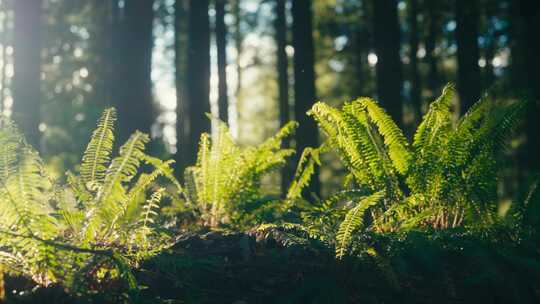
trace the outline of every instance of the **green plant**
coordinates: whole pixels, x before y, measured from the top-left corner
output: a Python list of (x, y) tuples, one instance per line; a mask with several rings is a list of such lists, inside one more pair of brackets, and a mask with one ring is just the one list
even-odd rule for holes
[[(361, 98), (345, 104), (340, 110), (321, 103), (315, 104), (309, 113), (315, 119), (326, 136), (326, 140), (319, 152), (329, 149), (335, 150), (349, 173), (347, 180), (348, 188), (357, 190), (340, 198), (349, 209), (336, 236), (336, 253), (339, 258), (345, 254), (353, 232), (362, 226), (365, 213), (369, 214), (370, 226), (374, 231), (383, 232), (395, 231), (421, 227), (450, 228), (468, 225), (481, 226), (496, 222), (497, 193), (496, 189), (499, 158), (509, 136), (517, 126), (524, 109), (523, 103), (496, 101), (487, 97), (479, 101), (455, 124), (452, 119), (451, 104), (454, 94), (454, 87), (450, 85), (444, 89), (442, 94), (429, 108), (410, 143), (397, 125), (373, 99)], [(313, 164), (297, 174), (299, 182), (293, 183), (291, 198), (300, 193), (296, 184), (305, 184), (314, 164), (319, 163), (318, 155)]]
[(285, 126), (275, 135), (256, 147), (243, 148), (235, 144), (225, 124), (220, 122), (216, 136), (212, 140), (210, 135), (206, 133), (201, 135), (197, 162), (195, 166), (187, 168), (185, 172), (185, 188), (184, 192), (186, 201), (198, 211), (205, 226), (214, 227), (225, 225), (241, 227), (248, 223), (257, 221), (257, 217), (267, 211), (272, 212), (278, 209), (274, 206), (278, 201), (265, 197), (261, 190), (261, 180), (266, 174), (284, 165), (286, 158), (295, 152), (291, 149), (281, 149), (283, 139), (291, 134), (297, 125), (294, 121)]
[[(138, 266), (143, 259), (153, 255), (170, 245), (170, 237), (156, 229), (154, 222), (164, 190), (157, 182), (158, 177), (163, 176), (170, 179), (176, 185), (171, 169), (172, 161), (162, 161), (144, 154), (145, 144), (150, 140), (147, 134), (136, 131), (120, 149), (118, 155), (113, 158), (115, 109), (105, 110), (83, 156), (78, 174), (66, 173), (67, 183), (53, 180), (47, 173), (38, 154), (26, 142), (13, 123), (4, 117), (0, 123), (0, 267), (6, 271), (27, 276), (39, 284), (46, 285), (57, 282), (71, 288), (91, 282), (102, 284), (120, 278), (124, 279), (131, 290), (136, 290), (136, 283), (130, 269)], [(149, 172), (143, 172), (142, 165), (152, 168)]]

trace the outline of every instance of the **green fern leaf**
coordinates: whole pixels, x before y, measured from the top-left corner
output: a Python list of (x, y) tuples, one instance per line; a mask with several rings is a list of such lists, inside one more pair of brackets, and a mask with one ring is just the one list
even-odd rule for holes
[(401, 130), (387, 113), (374, 100), (367, 98), (362, 98), (358, 101), (365, 106), (371, 120), (377, 127), (384, 140), (389, 156), (392, 161), (394, 166), (400, 173), (405, 174), (408, 168), (411, 156), (408, 147), (408, 142)]
[(89, 186), (94, 187), (93, 183), (102, 183), (105, 176), (112, 152), (114, 141), (114, 125), (116, 118), (116, 111), (114, 108), (110, 108), (105, 110), (98, 122), (97, 128), (93, 133), (90, 141), (83, 156), (80, 171), (82, 177)]
[(344, 220), (340, 225), (339, 229), (336, 236), (336, 257), (341, 259), (346, 255), (347, 249), (350, 244), (352, 237), (353, 232), (354, 232), (363, 225), (363, 217), (366, 210), (371, 207), (378, 203), (384, 196), (384, 192), (382, 191), (373, 194), (362, 199), (358, 201), (357, 205), (348, 212)]

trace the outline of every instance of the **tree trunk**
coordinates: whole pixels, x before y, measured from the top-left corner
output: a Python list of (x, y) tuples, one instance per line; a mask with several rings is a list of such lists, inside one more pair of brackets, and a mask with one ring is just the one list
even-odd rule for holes
[(478, 21), (479, 15), (478, 3), (477, 0), (456, 0), (456, 20), (457, 24), (456, 31), (458, 71), (458, 90), (460, 102), (460, 109), (461, 113), (465, 113), (481, 96), (481, 78), (480, 69), (478, 64), (479, 56), (478, 37), (479, 25)]
[[(311, 108), (314, 103), (316, 98), (315, 91), (314, 52), (312, 29), (312, 4), (311, 0), (294, 0), (292, 4), (293, 28), (293, 44), (295, 52), (294, 57), (294, 82), (295, 98), (294, 106), (295, 120), (299, 123), (299, 127), (296, 132), (296, 140), (297, 160), (304, 149), (308, 147), (318, 147), (318, 133), (317, 126), (314, 120), (307, 116), (306, 112)], [(318, 174), (315, 174), (307, 192), (319, 195), (320, 185)]]
[(186, 159), (188, 164), (194, 164), (196, 160), (199, 139), (202, 132), (210, 132), (211, 126), (210, 121), (205, 114), (210, 112), (209, 92), (210, 84), (210, 31), (208, 10), (209, 4), (209, 0), (190, 0), (189, 14), (188, 37), (187, 88), (187, 101), (189, 105), (189, 115), (190, 119), (188, 143), (184, 150), (186, 154)]
[(216, 36), (217, 57), (218, 73), (218, 77), (219, 81), (218, 86), (218, 100), (219, 116), (220, 120), (228, 123), (228, 98), (227, 75), (226, 71), (227, 65), (227, 55), (226, 51), (227, 45), (227, 30), (225, 22), (225, 4), (226, 0), (216, 0), (215, 4), (216, 16), (215, 32)]
[[(288, 60), (286, 52), (287, 40), (286, 6), (286, 0), (276, 0), (275, 36), (277, 47), (277, 62), (278, 82), (279, 114), (280, 126), (283, 127), (286, 123), (290, 121), (289, 84), (288, 67)], [(293, 173), (292, 167), (288, 164), (282, 169), (281, 186), (283, 194), (286, 192), (291, 181)], [(289, 140), (283, 140), (283, 148), (289, 148)]]
[(40, 100), (41, 94), (40, 90), (41, 64), (41, 24), (42, 0), (30, 0), (22, 1), (18, 1), (13, 1), (14, 17), (14, 63), (13, 96), (14, 101), (13, 108), (13, 117), (24, 134), (28, 142), (35, 148), (39, 150), (40, 142), (40, 133), (39, 129), (40, 119), (40, 111), (41, 107)]
[(351, 91), (354, 97), (367, 96), (366, 87), (367, 78), (365, 74), (365, 66), (367, 55), (369, 51), (369, 37), (368, 20), (367, 5), (361, 1), (358, 14), (359, 19), (364, 19), (363, 21), (358, 23), (354, 33), (353, 39), (354, 55), (353, 59), (354, 69), (355, 83), (354, 87)]
[(121, 39), (120, 24), (120, 18), (118, 0), (92, 0), (92, 17), (96, 24), (94, 32), (90, 34), (95, 36), (89, 42), (91, 46), (90, 51), (94, 53), (97, 58), (97, 64), (94, 68), (96, 75), (100, 75), (95, 80), (93, 93), (91, 102), (96, 105), (103, 108), (110, 107), (119, 95), (116, 94), (117, 87), (116, 80), (122, 77), (119, 71), (119, 63), (122, 56), (122, 51), (120, 43)]
[(409, 0), (409, 7), (408, 18), (410, 28), (409, 33), (410, 55), (409, 53), (410, 61), (410, 74), (411, 94), (410, 98), (415, 120), (415, 125), (421, 118), (421, 81), (418, 66), (418, 58), (417, 56), (419, 43), (418, 16), (418, 0)]
[(174, 5), (175, 15), (175, 20), (174, 24), (175, 30), (175, 76), (176, 98), (177, 103), (176, 110), (176, 139), (177, 137), (175, 158), (176, 164), (176, 174), (182, 180), (184, 169), (191, 164), (187, 163), (186, 152), (192, 150), (186, 149), (189, 147), (190, 113), (188, 100), (187, 89), (188, 35), (188, 20), (189, 4), (188, 0), (176, 0)]
[(438, 1), (426, 1), (425, 5), (427, 6), (427, 22), (428, 31), (425, 42), (426, 53), (425, 60), (428, 66), (428, 78), (426, 84), (430, 94), (430, 101), (435, 99), (440, 94), (439, 90), (440, 90), (441, 83), (438, 67), (438, 61), (435, 52), (437, 41), (441, 32), (441, 17), (438, 10)]
[(150, 134), (155, 115), (153, 106), (151, 72), (151, 63), (153, 43), (153, 0), (142, 1), (128, 0), (124, 3), (123, 16), (120, 21), (120, 34), (118, 38), (122, 52), (120, 58), (116, 58), (120, 61), (119, 71), (122, 77), (114, 80), (119, 90), (117, 99), (112, 101), (117, 107), (119, 118), (119, 140), (122, 144), (136, 129)]
[(512, 54), (513, 59), (520, 60), (516, 63), (519, 73), (515, 87), (525, 87), (530, 107), (527, 112), (526, 121), (526, 126), (527, 140), (524, 151), (525, 153), (524, 168), (531, 173), (536, 173), (540, 171), (540, 137), (538, 133), (540, 129), (540, 76), (538, 72), (540, 69), (540, 42), (538, 39), (538, 30), (540, 27), (540, 2), (531, 0), (519, 0), (515, 2), (516, 8), (515, 22), (520, 22), (519, 27), (515, 30), (517, 47), (520, 53), (516, 54)]
[(486, 40), (484, 49), (485, 65), (483, 72), (483, 87), (488, 89), (492, 86), (494, 82), (496, 77), (495, 77), (493, 61), (496, 51), (496, 41), (498, 37), (498, 33), (494, 26), (492, 20), (497, 14), (497, 1), (488, 1), (483, 5), (483, 9), (485, 16)]
[(378, 60), (376, 66), (376, 74), (378, 98), (380, 103), (399, 125), (403, 126), (402, 80), (401, 61), (399, 52), (400, 48), (400, 32), (397, 11), (397, 0), (373, 0), (374, 14), (374, 39), (376, 55)]

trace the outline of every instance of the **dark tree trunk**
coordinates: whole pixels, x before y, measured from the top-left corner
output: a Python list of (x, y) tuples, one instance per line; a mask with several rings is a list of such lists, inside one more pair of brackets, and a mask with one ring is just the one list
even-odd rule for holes
[(539, 134), (540, 128), (540, 56), (540, 42), (538, 38), (538, 30), (540, 27), (540, 2), (531, 0), (519, 0), (513, 5), (516, 5), (514, 18), (516, 18), (515, 22), (519, 22), (519, 27), (515, 30), (517, 47), (519, 52), (512, 56), (516, 61), (518, 75), (516, 85), (516, 87), (525, 87), (530, 107), (527, 112), (526, 121), (527, 142), (525, 148), (525, 163), (524, 168), (532, 174), (540, 172), (540, 138)]
[(478, 20), (479, 16), (478, 0), (456, 0), (456, 20), (457, 24), (456, 31), (458, 71), (458, 88), (460, 103), (460, 109), (461, 113), (465, 113), (481, 96), (481, 78), (480, 69), (478, 64), (479, 56), (478, 38), (479, 24)]
[(425, 3), (427, 11), (427, 27), (428, 31), (425, 42), (426, 53), (425, 60), (428, 66), (428, 77), (426, 83), (430, 96), (430, 101), (437, 97), (439, 94), (441, 83), (438, 67), (438, 60), (435, 51), (438, 39), (441, 32), (441, 17), (438, 10), (438, 1), (426, 1)]
[(218, 86), (218, 97), (219, 119), (227, 123), (228, 123), (228, 98), (227, 75), (226, 71), (227, 63), (227, 55), (226, 51), (227, 43), (227, 30), (225, 22), (225, 4), (226, 0), (216, 0), (215, 4), (216, 16), (215, 32), (216, 36), (217, 57), (218, 71), (218, 77), (219, 81)]
[[(277, 47), (277, 69), (278, 73), (279, 109), (279, 118), (281, 127), (290, 121), (289, 85), (288, 66), (288, 60), (286, 52), (287, 40), (286, 6), (286, 0), (276, 0), (275, 36)], [(292, 169), (290, 166), (286, 165), (282, 171), (281, 185), (282, 192), (285, 193), (290, 183), (292, 176)], [(286, 139), (283, 143), (283, 148), (287, 148), (290, 144)]]
[(121, 78), (113, 80), (119, 90), (117, 99), (112, 101), (117, 106), (119, 118), (119, 140), (122, 144), (136, 129), (150, 134), (154, 118), (151, 75), (151, 63), (153, 43), (153, 36), (152, 32), (154, 15), (153, 8), (153, 0), (142, 1), (132, 0), (126, 0), (120, 20), (121, 37), (118, 38), (119, 43), (123, 44), (121, 56), (117, 58), (120, 63), (119, 71)]
[[(318, 133), (317, 126), (314, 120), (307, 116), (306, 112), (311, 108), (314, 103), (316, 98), (315, 85), (314, 58), (314, 50), (312, 28), (312, 4), (311, 0), (296, 0), (292, 2), (293, 29), (293, 46), (295, 51), (294, 60), (294, 88), (295, 92), (294, 107), (295, 120), (300, 124), (295, 137), (296, 141), (297, 161), (299, 156), (306, 147), (318, 147)], [(306, 192), (318, 195), (320, 191), (320, 184), (317, 173)]]
[(40, 142), (40, 133), (39, 128), (41, 103), (40, 105), (41, 49), (41, 24), (42, 0), (32, 0), (20, 1), (13, 1), (14, 19), (14, 64), (13, 97), (14, 101), (13, 108), (13, 116), (27, 140), (32, 146), (39, 150)]
[(410, 55), (409, 53), (410, 61), (410, 69), (409, 73), (411, 88), (411, 105), (415, 117), (415, 121), (421, 120), (421, 91), (422, 89), (420, 76), (418, 66), (418, 58), (417, 56), (419, 44), (418, 15), (418, 0), (409, 0), (409, 6), (408, 19), (410, 29), (409, 33)]
[(188, 0), (176, 0), (174, 5), (175, 15), (175, 20), (174, 24), (175, 30), (175, 75), (176, 97), (177, 104), (176, 111), (176, 139), (177, 137), (175, 158), (176, 164), (176, 173), (180, 179), (182, 179), (184, 170), (190, 164), (186, 158), (188, 150), (190, 153), (193, 151), (188, 149), (190, 137), (189, 133), (191, 120), (187, 92), (187, 83), (188, 31), (189, 4)]
[(354, 55), (353, 60), (354, 68), (355, 84), (352, 93), (354, 97), (367, 96), (366, 87), (365, 83), (367, 79), (366, 75), (365, 66), (367, 54), (369, 50), (369, 32), (367, 24), (369, 24), (367, 10), (367, 5), (362, 1), (359, 8), (359, 18), (364, 20), (358, 24), (353, 37)]
[(100, 75), (95, 79), (92, 103), (103, 108), (111, 106), (114, 100), (120, 98), (119, 91), (115, 79), (119, 79), (123, 76), (119, 73), (120, 67), (119, 63), (122, 57), (121, 33), (120, 16), (120, 10), (118, 0), (92, 0), (93, 13), (92, 18), (96, 21), (95, 38), (90, 40), (91, 50), (97, 57), (97, 64), (94, 68), (96, 75)]
[(210, 31), (208, 10), (209, 4), (209, 0), (190, 0), (189, 14), (188, 45), (187, 80), (187, 101), (189, 105), (189, 115), (190, 119), (188, 144), (184, 150), (186, 154), (186, 159), (188, 164), (194, 164), (196, 160), (198, 144), (201, 133), (206, 132), (210, 132), (211, 126), (210, 120), (205, 115), (210, 112), (209, 94), (210, 82)]
[(378, 98), (380, 103), (399, 125), (403, 125), (402, 81), (402, 75), (400, 53), (400, 32), (397, 11), (397, 0), (373, 0), (374, 16), (374, 41), (376, 54), (378, 58), (376, 66), (376, 77)]
[(92, 17), (96, 25), (93, 33), (89, 34), (95, 38), (89, 41), (90, 45), (90, 52), (93, 52), (97, 58), (95, 67), (93, 67), (96, 75), (100, 75), (94, 81), (94, 88), (91, 102), (101, 107), (109, 107), (113, 104), (112, 100), (117, 96), (114, 93), (116, 84), (114, 80), (120, 77), (117, 64), (122, 53), (120, 47), (120, 42), (117, 37), (121, 37), (118, 24), (119, 20), (119, 13), (118, 0), (91, 0), (92, 10)]
[(498, 34), (493, 24), (492, 20), (497, 14), (497, 1), (487, 1), (487, 3), (484, 3), (485, 24), (486, 32), (486, 39), (484, 51), (484, 54), (486, 62), (485, 66), (483, 70), (483, 88), (489, 89), (493, 84), (495, 80), (495, 77), (493, 61), (495, 55), (496, 49), (496, 41)]

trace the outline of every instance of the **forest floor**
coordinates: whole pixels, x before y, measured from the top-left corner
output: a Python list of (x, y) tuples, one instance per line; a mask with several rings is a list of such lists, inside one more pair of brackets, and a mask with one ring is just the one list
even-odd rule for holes
[[(213, 232), (183, 236), (173, 248), (146, 262), (136, 274), (138, 283), (143, 287), (137, 302), (145, 303), (403, 303), (538, 303), (540, 299), (540, 271), (536, 251), (518, 247), (494, 248), (497, 244), (484, 243), (464, 237), (457, 246), (447, 246), (456, 240), (443, 239), (436, 241), (420, 240), (421, 236), (414, 236), (385, 244), (396, 254), (384, 256), (366, 255), (336, 261), (333, 250), (314, 241), (301, 245), (284, 245), (285, 238), (279, 232), (260, 235), (235, 233), (227, 234)], [(115, 303), (119, 300), (106, 291), (90, 296), (79, 297), (69, 296), (59, 287), (35, 288), (13, 278), (6, 281), (8, 297), (7, 303)], [(20, 289), (29, 288), (25, 295), (20, 295)], [(15, 285), (19, 290), (14, 294)]]

